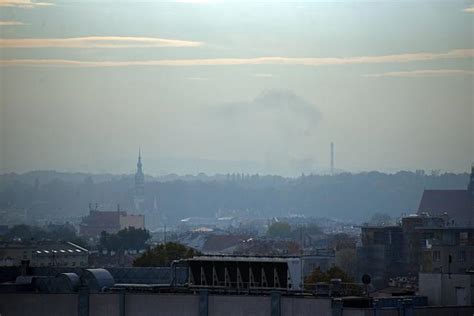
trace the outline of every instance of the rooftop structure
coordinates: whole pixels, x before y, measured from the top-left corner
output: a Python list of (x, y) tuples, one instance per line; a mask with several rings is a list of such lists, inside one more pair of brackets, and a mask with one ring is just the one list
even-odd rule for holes
[(0, 266), (17, 266), (21, 265), (22, 261), (28, 261), (31, 267), (82, 267), (87, 266), (88, 262), (89, 251), (86, 249), (70, 242), (54, 242), (44, 241), (40, 242), (20, 242), (0, 243)]
[(80, 226), (80, 235), (87, 237), (97, 237), (104, 231), (108, 233), (115, 233), (122, 229), (133, 227), (137, 229), (145, 229), (144, 215), (134, 214), (127, 214), (127, 212), (119, 209), (116, 211), (100, 211), (97, 208), (93, 209), (90, 205), (89, 216), (83, 217)]

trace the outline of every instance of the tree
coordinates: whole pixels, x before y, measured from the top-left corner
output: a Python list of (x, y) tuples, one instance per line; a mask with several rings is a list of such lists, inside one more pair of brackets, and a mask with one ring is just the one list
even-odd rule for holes
[(338, 267), (334, 266), (329, 269), (324, 273), (319, 267), (315, 268), (310, 275), (305, 278), (305, 285), (308, 289), (313, 288), (316, 283), (321, 282), (329, 282), (333, 279), (340, 279), (344, 283), (354, 283), (354, 279), (348, 275), (345, 271)]
[(200, 252), (192, 248), (187, 247), (181, 244), (173, 242), (167, 242), (169, 243), (159, 245), (153, 248), (148, 250), (140, 256), (135, 259), (132, 266), (139, 267), (155, 267), (170, 266), (173, 260), (190, 258), (197, 255), (201, 255)]
[(140, 250), (145, 248), (146, 241), (150, 238), (150, 234), (147, 230), (141, 229), (137, 229), (133, 227), (129, 227), (121, 230), (115, 234), (110, 234), (104, 231), (101, 234), (99, 241), (99, 249), (105, 249), (110, 252), (110, 251), (129, 250)]
[(38, 227), (23, 224), (19, 225), (14, 226), (6, 233), (5, 238), (7, 240), (19, 239), (23, 241), (34, 240), (38, 240), (47, 238), (47, 235), (45, 231)]
[(145, 248), (145, 244), (147, 240), (151, 237), (149, 232), (144, 229), (137, 229), (133, 227), (129, 227), (119, 231), (117, 234), (118, 238), (119, 238), (124, 249), (132, 249), (137, 251)]
[(77, 238), (76, 230), (75, 230), (74, 226), (68, 223), (61, 225), (53, 224), (49, 224), (46, 228), (47, 237), (53, 240), (58, 240), (71, 241)]
[(267, 234), (269, 237), (282, 238), (287, 238), (291, 237), (291, 227), (288, 223), (284, 222), (275, 222), (270, 225), (268, 229)]

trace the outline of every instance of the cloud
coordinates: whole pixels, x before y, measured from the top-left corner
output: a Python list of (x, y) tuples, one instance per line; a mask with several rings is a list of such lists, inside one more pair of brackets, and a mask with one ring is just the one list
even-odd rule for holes
[(252, 101), (236, 102), (224, 104), (216, 107), (212, 110), (218, 115), (223, 117), (234, 116), (232, 117), (247, 116), (253, 116), (257, 113), (263, 114), (270, 113), (277, 115), (280, 117), (296, 116), (314, 125), (318, 123), (321, 117), (320, 113), (316, 106), (305, 100), (294, 93), (293, 91), (285, 89), (270, 89), (263, 92)]
[[(116, 67), (139, 66), (223, 66), (246, 65), (292, 65), (315, 66), (344, 65), (369, 64), (392, 63), (401, 63), (421, 61), (430, 61), (444, 59), (451, 59), (470, 58), (474, 57), (474, 49), (457, 49), (441, 53), (429, 53), (429, 52), (374, 56), (344, 57), (303, 58), (281, 57), (232, 58), (192, 59), (175, 59), (120, 61), (87, 61), (55, 59), (22, 59), (0, 60), (0, 65), (7, 66), (57, 66), (80, 67)], [(0, 48), (10, 40), (1, 39), (0, 42)], [(141, 46), (125, 46), (125, 43), (119, 43), (120, 47), (143, 47)], [(114, 44), (108, 43), (102, 43), (108, 47)], [(90, 47), (98, 47), (96, 46), (87, 46)]]
[(363, 75), (366, 77), (430, 77), (453, 76), (459, 76), (474, 75), (474, 70), (450, 69), (439, 69), (437, 70), (419, 70), (409, 71), (389, 72), (378, 74), (373, 74)]
[(204, 81), (209, 79), (205, 77), (188, 77), (185, 79), (195, 81)]
[(5, 20), (0, 20), (0, 26), (14, 26), (25, 25), (25, 23), (19, 21)]
[(269, 78), (276, 77), (273, 74), (269, 73), (257, 73), (252, 75), (255, 77), (265, 78)]
[(64, 38), (43, 38), (35, 39), (31, 38), (17, 39), (8, 39), (6, 38), (0, 39), (0, 47), (5, 48), (137, 48), (160, 47), (196, 47), (203, 44), (200, 42), (179, 40), (173, 39), (154, 38), (148, 37), (132, 37), (110, 36), (92, 36), (88, 37)]
[(474, 6), (472, 6), (467, 8), (466, 8), (462, 11), (465, 12), (470, 13), (474, 13)]
[(39, 2), (28, 0), (0, 0), (0, 7), (12, 7), (27, 8), (31, 8), (45, 6), (50, 6), (54, 5), (54, 3), (48, 2)]

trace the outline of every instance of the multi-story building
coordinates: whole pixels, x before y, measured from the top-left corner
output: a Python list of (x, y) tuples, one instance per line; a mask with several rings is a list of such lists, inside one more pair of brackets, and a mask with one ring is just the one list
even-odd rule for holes
[(407, 269), (406, 242), (404, 238), (402, 226), (363, 226), (361, 229), (361, 239), (362, 245), (357, 248), (357, 256), (360, 275), (367, 273), (371, 275), (374, 284), (385, 284), (389, 278), (396, 275), (405, 274)]
[(60, 267), (83, 267), (88, 265), (89, 250), (70, 242), (57, 242), (43, 241), (41, 242), (12, 242), (0, 244), (0, 266), (20, 266), (22, 261), (29, 261), (29, 266), (34, 267), (49, 267), (53, 266)]
[(402, 218), (401, 224), (392, 226), (365, 226), (361, 227), (361, 239), (362, 245), (357, 250), (360, 269), (360, 273), (368, 273), (372, 275), (374, 282), (379, 282), (383, 285), (390, 278), (398, 276), (416, 276), (420, 270), (420, 266), (423, 254), (422, 249), (423, 241), (422, 228), (443, 229), (447, 223), (443, 217), (433, 217), (425, 214), (423, 215), (415, 215)]
[(421, 241), (422, 256), (421, 265), (421, 272), (457, 273), (464, 273), (474, 271), (474, 227), (420, 227), (416, 229), (420, 233)]
[(96, 206), (95, 210), (90, 206), (90, 211), (88, 216), (82, 218), (82, 221), (80, 225), (80, 235), (87, 237), (97, 237), (104, 231), (108, 233), (117, 233), (119, 230), (131, 227), (138, 229), (145, 229), (145, 222), (144, 215), (136, 214), (127, 214), (127, 212), (119, 209), (116, 211), (99, 211)]
[(370, 273), (374, 281), (384, 284), (390, 278), (397, 276), (417, 276), (419, 272), (464, 273), (474, 268), (474, 223), (471, 219), (474, 209), (474, 165), (473, 165), (467, 190), (425, 190), (418, 211), (418, 215), (407, 216), (402, 219), (399, 225), (391, 226), (362, 226), (361, 231), (362, 246), (358, 248), (359, 273)]

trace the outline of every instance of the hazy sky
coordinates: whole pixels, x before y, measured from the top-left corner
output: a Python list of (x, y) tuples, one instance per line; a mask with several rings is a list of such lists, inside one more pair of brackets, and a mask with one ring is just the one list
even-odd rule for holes
[(143, 151), (145, 172), (154, 175), (167, 173), (226, 172), (275, 173), (289, 175), (327, 170), (329, 166), (329, 145), (335, 142), (336, 168), (350, 171), (363, 170), (438, 169), (457, 172), (468, 171), (474, 155), (474, 1), (388, 1), (289, 2), (187, 1), (150, 2), (140, 1), (74, 1), (32, 2), (28, 0), (0, 0), (0, 172), (50, 169), (74, 171), (126, 173), (133, 171), (139, 145)]

